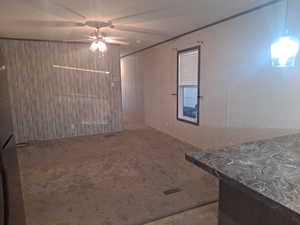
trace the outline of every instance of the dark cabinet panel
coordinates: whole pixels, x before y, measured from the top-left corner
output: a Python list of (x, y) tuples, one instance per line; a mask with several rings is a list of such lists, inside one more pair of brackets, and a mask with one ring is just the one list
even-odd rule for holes
[(235, 187), (232, 186), (222, 181), (220, 183), (219, 213), (219, 225), (300, 225), (296, 221), (292, 220), (292, 217), (280, 211), (275, 207), (271, 207), (263, 201), (259, 200)]
[(17, 157), (15, 141), (13, 134), (12, 122), (11, 118), (10, 99), (9, 95), (7, 75), (3, 57), (0, 50), (0, 225), (25, 225), (25, 217), (22, 194), (19, 167)]
[(19, 167), (16, 152), (15, 141), (13, 135), (4, 149), (2, 149), (1, 157), (3, 174), (3, 178), (5, 179), (6, 183), (3, 187), (5, 196), (4, 197), (4, 203), (6, 200), (6, 204), (8, 208), (8, 221), (8, 225), (25, 225), (25, 215), (24, 211), (23, 198), (21, 186)]
[(9, 97), (8, 84), (6, 73), (6, 68), (5, 68), (3, 56), (1, 54), (1, 48), (0, 51), (0, 149), (2, 148), (4, 144), (12, 133), (13, 133), (12, 129), (11, 116), (10, 101)]
[(5, 206), (6, 202), (5, 198), (6, 198), (4, 190), (5, 186), (4, 175), (0, 169), (0, 225), (5, 225)]

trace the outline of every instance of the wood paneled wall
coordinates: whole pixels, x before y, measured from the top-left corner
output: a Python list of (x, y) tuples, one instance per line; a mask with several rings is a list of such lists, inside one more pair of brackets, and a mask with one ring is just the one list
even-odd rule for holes
[[(122, 112), (119, 50), (119, 46), (109, 46), (109, 50), (104, 57), (89, 51), (87, 44), (54, 42), (26, 41), (12, 40), (0, 40), (6, 62), (9, 84), (10, 95), (12, 104), (14, 131), (18, 143), (33, 140), (37, 140), (56, 139), (65, 137), (91, 135), (99, 133), (118, 131), (122, 130)], [(53, 67), (53, 65), (72, 67), (88, 70), (105, 71), (109, 71), (110, 74), (74, 70), (58, 68)]]

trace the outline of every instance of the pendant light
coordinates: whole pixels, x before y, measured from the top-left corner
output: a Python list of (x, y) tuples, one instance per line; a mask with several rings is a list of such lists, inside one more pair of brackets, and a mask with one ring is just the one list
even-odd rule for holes
[(275, 67), (294, 67), (295, 65), (297, 55), (299, 51), (299, 49), (300, 43), (298, 38), (294, 36), (289, 35), (288, 26), (287, 19), (288, 21), (289, 0), (286, 0), (285, 21), (284, 30), (285, 28), (285, 34), (278, 39), (273, 43), (272, 42), (271, 48), (272, 66)]

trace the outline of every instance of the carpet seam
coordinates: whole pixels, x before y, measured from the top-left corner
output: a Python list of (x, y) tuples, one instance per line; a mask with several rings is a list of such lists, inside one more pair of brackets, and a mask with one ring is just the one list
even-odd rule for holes
[(220, 201), (217, 199), (215, 200), (210, 201), (203, 203), (199, 204), (195, 206), (187, 208), (188, 209), (181, 210), (174, 213), (169, 214), (165, 216), (158, 217), (142, 223), (132, 224), (133, 225), (145, 225), (151, 223), (168, 218), (169, 217), (175, 216), (175, 215), (179, 214), (195, 209), (205, 207), (209, 205), (214, 204)]

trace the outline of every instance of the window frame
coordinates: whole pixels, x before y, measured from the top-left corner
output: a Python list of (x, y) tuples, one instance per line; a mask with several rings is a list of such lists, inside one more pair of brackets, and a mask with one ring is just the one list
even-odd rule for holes
[[(177, 96), (176, 114), (177, 120), (183, 122), (191, 124), (197, 126), (199, 126), (200, 120), (200, 97), (201, 99), (200, 92), (200, 77), (201, 59), (201, 46), (199, 45), (196, 46), (180, 50), (177, 51), (177, 89), (176, 98)], [(180, 93), (179, 76), (179, 60), (180, 54), (184, 53), (185, 52), (191, 51), (193, 50), (197, 50), (198, 52), (198, 62), (197, 85), (198, 89), (197, 94), (197, 118), (195, 122), (190, 120), (185, 119), (179, 116), (179, 98)]]

